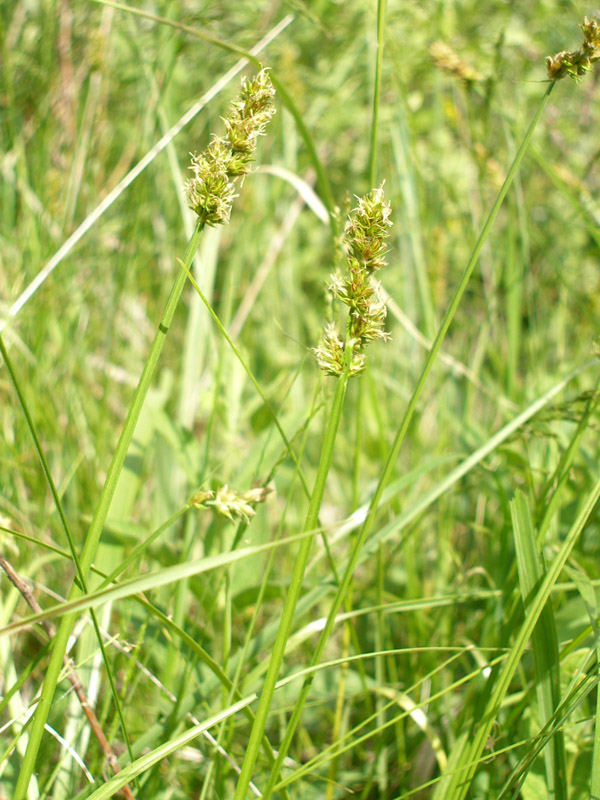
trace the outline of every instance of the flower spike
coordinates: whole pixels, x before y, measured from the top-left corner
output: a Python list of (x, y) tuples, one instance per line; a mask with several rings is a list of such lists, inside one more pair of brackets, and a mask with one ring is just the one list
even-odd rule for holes
[(353, 346), (348, 375), (352, 376), (360, 373), (366, 367), (366, 358), (362, 350), (367, 342), (377, 339), (387, 340), (390, 336), (384, 329), (387, 309), (380, 296), (380, 284), (372, 278), (373, 274), (386, 265), (385, 256), (387, 251), (385, 242), (391, 222), (391, 209), (384, 196), (382, 185), (358, 200), (358, 205), (351, 213), (345, 227), (343, 241), (348, 267), (345, 276), (338, 273), (331, 276), (330, 292), (349, 308), (347, 341), (342, 340), (332, 322), (326, 327), (321, 345), (313, 349), (318, 364), (327, 374), (339, 376), (343, 373), (346, 347)]
[(229, 222), (232, 204), (235, 196), (235, 180), (242, 180), (250, 170), (250, 165), (253, 160), (258, 136), (263, 134), (265, 127), (275, 112), (272, 100), (275, 92), (267, 72), (264, 68), (252, 79), (243, 79), (239, 98), (231, 104), (229, 115), (224, 120), (226, 131), (226, 137), (213, 137), (207, 148), (199, 155), (192, 156), (191, 169), (194, 175), (186, 184), (188, 205), (207, 225), (225, 224)]
[(587, 72), (591, 71), (594, 63), (600, 60), (600, 22), (596, 17), (589, 20), (586, 16), (581, 26), (584, 36), (584, 41), (579, 49), (575, 51), (562, 51), (554, 56), (547, 56), (546, 62), (549, 78), (553, 80), (563, 79), (567, 75), (577, 80)]

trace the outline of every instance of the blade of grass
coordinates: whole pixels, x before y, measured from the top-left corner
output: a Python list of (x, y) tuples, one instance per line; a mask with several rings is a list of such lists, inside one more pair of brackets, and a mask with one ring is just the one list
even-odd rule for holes
[[(532, 634), (532, 646), (536, 678), (536, 691), (538, 702), (540, 719), (542, 726), (550, 723), (559, 704), (560, 690), (559, 656), (555, 622), (551, 605), (547, 603)], [(510, 503), (522, 600), (526, 609), (533, 592), (543, 578), (543, 568), (536, 544), (536, 539), (530, 512), (525, 496), (520, 490)], [(562, 731), (557, 730), (552, 738), (551, 747), (544, 748), (544, 757), (549, 797), (564, 800), (566, 783), (566, 758)]]
[(443, 797), (449, 800), (462, 800), (466, 797), (502, 701), (517, 669), (526, 646), (541, 615), (550, 594), (589, 516), (593, 510), (600, 496), (600, 481), (599, 479), (588, 496), (575, 522), (569, 531), (557, 555), (548, 570), (540, 587), (528, 608), (525, 619), (515, 639), (512, 650), (499, 675), (481, 719), (472, 735), (467, 741), (448, 783), (443, 786)]
[(174, 583), (183, 578), (201, 574), (233, 563), (268, 550), (308, 539), (316, 535), (319, 529), (311, 529), (282, 539), (215, 555), (167, 567), (152, 573), (123, 581), (110, 587), (84, 595), (80, 593), (66, 602), (52, 607), (39, 614), (30, 615), (0, 628), (0, 638), (24, 629), (40, 621), (57, 617), (71, 616), (75, 613), (99, 606), (109, 601), (114, 601)]

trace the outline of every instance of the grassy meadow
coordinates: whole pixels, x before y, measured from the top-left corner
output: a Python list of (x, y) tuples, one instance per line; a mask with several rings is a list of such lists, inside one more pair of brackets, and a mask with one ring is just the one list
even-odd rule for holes
[[(600, 312), (600, 67), (600, 32), (586, 6), (556, 0), (397, 2), (145, 0), (134, 7), (102, 0), (2, 0), (0, 18), (0, 800), (245, 800), (252, 797), (313, 800), (600, 799), (599, 655), (600, 491), (598, 320)], [(218, 170), (227, 198), (211, 218), (202, 194)], [(368, 250), (388, 262), (369, 266)], [(246, 106), (236, 100), (245, 75)]]

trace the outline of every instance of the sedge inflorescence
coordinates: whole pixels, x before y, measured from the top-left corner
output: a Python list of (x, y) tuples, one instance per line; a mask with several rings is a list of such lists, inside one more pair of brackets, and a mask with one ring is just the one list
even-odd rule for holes
[(348, 371), (349, 376), (357, 375), (365, 368), (366, 358), (363, 349), (368, 342), (379, 339), (386, 340), (390, 335), (384, 330), (386, 307), (380, 296), (380, 285), (373, 277), (376, 272), (386, 265), (385, 256), (387, 251), (385, 242), (391, 222), (391, 207), (386, 201), (382, 185), (358, 200), (358, 205), (351, 213), (345, 227), (343, 241), (348, 267), (346, 274), (337, 273), (331, 276), (330, 292), (349, 308), (346, 339), (340, 336), (333, 322), (326, 326), (321, 344), (313, 350), (319, 365), (327, 374), (339, 376), (344, 371), (345, 358), (349, 358)]
[(455, 50), (446, 43), (442, 41), (437, 41), (430, 44), (429, 51), (435, 65), (449, 74), (461, 79), (467, 83), (482, 81), (483, 77), (480, 73), (461, 58)]
[(209, 490), (200, 490), (190, 499), (189, 504), (197, 509), (204, 509), (211, 508), (217, 513), (233, 521), (237, 518), (241, 519), (247, 523), (255, 514), (254, 506), (265, 501), (272, 490), (267, 487), (258, 487), (242, 492), (232, 489), (227, 484), (215, 491)]
[(211, 226), (227, 223), (230, 217), (232, 204), (235, 197), (236, 181), (241, 181), (250, 170), (258, 138), (275, 112), (272, 101), (275, 91), (267, 71), (263, 69), (251, 79), (243, 78), (239, 98), (232, 103), (228, 116), (224, 120), (227, 134), (223, 137), (214, 136), (205, 150), (200, 155), (193, 155), (191, 168), (193, 176), (186, 185), (188, 205), (202, 221)]
[(576, 80), (587, 72), (591, 71), (593, 64), (600, 60), (600, 21), (596, 18), (589, 19), (585, 17), (584, 22), (581, 26), (584, 36), (584, 41), (578, 50), (572, 51), (563, 51), (553, 56), (547, 56), (546, 62), (549, 78), (553, 80), (561, 79), (568, 75)]

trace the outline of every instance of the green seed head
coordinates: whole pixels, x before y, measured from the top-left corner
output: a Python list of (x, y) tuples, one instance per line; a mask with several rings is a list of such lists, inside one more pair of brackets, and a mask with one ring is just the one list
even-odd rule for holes
[(358, 205), (351, 213), (345, 227), (343, 245), (347, 260), (347, 271), (344, 275), (337, 273), (331, 276), (330, 292), (350, 309), (346, 341), (342, 340), (333, 325), (326, 327), (321, 345), (313, 349), (319, 365), (328, 375), (342, 375), (346, 348), (351, 345), (353, 350), (349, 371), (349, 375), (357, 374), (363, 370), (366, 362), (362, 349), (367, 342), (377, 339), (387, 340), (390, 335), (384, 331), (386, 308), (380, 296), (380, 285), (371, 277), (375, 272), (385, 266), (386, 240), (390, 223), (391, 209), (384, 196), (382, 185), (358, 200)]
[(547, 56), (546, 61), (547, 70), (550, 80), (556, 80), (561, 79), (568, 75), (576, 80), (592, 69), (594, 63), (600, 60), (600, 22), (596, 17), (589, 20), (586, 16), (581, 26), (584, 34), (584, 40), (580, 48), (574, 51), (562, 51), (554, 56)]
[(272, 101), (274, 90), (267, 71), (263, 69), (252, 80), (243, 79), (239, 99), (232, 103), (229, 114), (225, 120), (226, 136), (213, 138), (202, 154), (192, 157), (191, 168), (193, 175), (186, 185), (188, 205), (208, 225), (224, 224), (229, 221), (233, 201), (236, 196), (234, 181), (243, 178), (250, 170), (258, 138), (264, 131), (266, 125), (275, 112)]
[(189, 504), (198, 509), (210, 509), (232, 521), (238, 518), (248, 523), (255, 514), (254, 506), (266, 500), (271, 491), (268, 487), (259, 487), (243, 492), (232, 489), (225, 485), (215, 491), (207, 490), (200, 490), (190, 499)]

